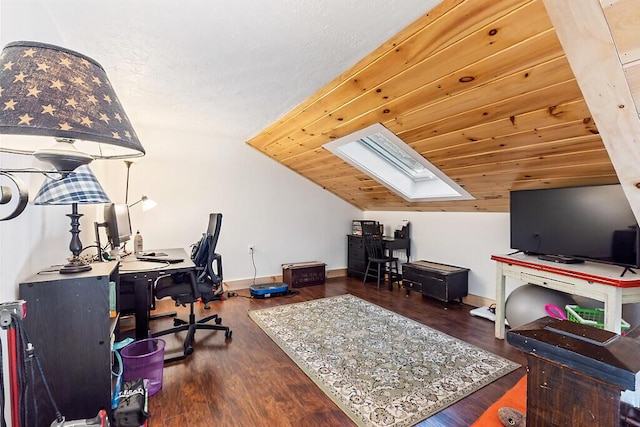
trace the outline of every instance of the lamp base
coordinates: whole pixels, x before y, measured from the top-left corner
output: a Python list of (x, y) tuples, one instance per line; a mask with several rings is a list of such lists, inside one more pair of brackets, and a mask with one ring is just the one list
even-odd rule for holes
[(72, 259), (69, 263), (60, 268), (59, 273), (64, 274), (76, 273), (88, 271), (92, 269), (91, 265), (82, 263), (79, 259), (75, 260)]
[(66, 214), (71, 220), (71, 230), (70, 230), (72, 237), (69, 248), (73, 255), (69, 260), (69, 262), (59, 270), (59, 273), (64, 274), (73, 273), (77, 273), (91, 270), (92, 268), (90, 264), (83, 261), (79, 256), (82, 251), (82, 244), (79, 238), (80, 229), (79, 228), (79, 220), (83, 215), (78, 213), (77, 203), (72, 203), (72, 214)]

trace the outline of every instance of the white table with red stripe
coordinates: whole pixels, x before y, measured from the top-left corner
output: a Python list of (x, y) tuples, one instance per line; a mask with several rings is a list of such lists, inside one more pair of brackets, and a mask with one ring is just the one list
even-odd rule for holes
[(640, 302), (640, 274), (620, 266), (587, 261), (579, 264), (565, 264), (541, 260), (536, 256), (520, 253), (511, 255), (492, 255), (491, 259), (496, 261), (496, 306), (495, 337), (501, 339), (505, 338), (505, 285), (507, 276), (530, 284), (560, 291), (570, 294), (591, 298), (603, 302), (605, 311), (604, 328), (613, 332), (620, 333), (621, 329), (622, 309), (623, 304)]

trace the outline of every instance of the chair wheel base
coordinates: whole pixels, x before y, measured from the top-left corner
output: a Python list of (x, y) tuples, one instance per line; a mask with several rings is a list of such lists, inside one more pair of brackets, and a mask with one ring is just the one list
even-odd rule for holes
[(174, 327), (183, 326), (181, 325), (186, 325), (189, 323), (184, 320), (178, 318), (174, 318), (173, 321), (173, 322)]

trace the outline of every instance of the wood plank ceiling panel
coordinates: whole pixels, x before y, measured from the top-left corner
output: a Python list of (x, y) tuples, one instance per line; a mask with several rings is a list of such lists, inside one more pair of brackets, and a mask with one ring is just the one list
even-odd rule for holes
[[(465, 211), (503, 212), (509, 210), (509, 190), (615, 183), (617, 178), (609, 157), (547, 13), (542, 0), (445, 0), (442, 4), (416, 21), (283, 117), (251, 139), (248, 144), (362, 210)], [(409, 202), (323, 148), (323, 144), (378, 122), (383, 124), (474, 196), (477, 200)]]
[[(631, 53), (631, 61), (640, 51), (640, 42), (635, 31), (632, 37), (627, 29), (621, 30), (626, 17), (613, 18), (612, 10), (626, 10), (625, 14), (632, 17), (632, 21), (640, 22), (640, 6), (637, 1), (629, 2), (625, 0), (609, 1), (604, 5), (598, 0), (565, 0), (560, 2), (549, 0), (544, 0), (549, 14), (556, 26), (556, 30), (578, 82), (584, 94), (587, 104), (592, 112), (603, 138), (603, 142), (610, 156), (623, 189), (637, 219), (640, 219), (640, 174), (637, 167), (640, 162), (640, 120), (637, 107), (626, 78), (619, 48), (624, 45), (622, 52)], [(609, 7), (612, 3), (619, 7)]]
[(640, 39), (638, 35), (640, 31), (640, 5), (637, 0), (601, 0), (604, 15), (614, 41), (623, 70), (638, 112), (640, 115)]

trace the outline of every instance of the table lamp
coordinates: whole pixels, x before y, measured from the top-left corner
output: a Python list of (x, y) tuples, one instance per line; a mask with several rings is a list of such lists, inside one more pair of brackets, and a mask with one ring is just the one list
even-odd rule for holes
[[(28, 41), (20, 41), (7, 44), (0, 55), (0, 134), (9, 134), (13, 136), (0, 138), (0, 152), (33, 155), (40, 160), (51, 163), (57, 172), (62, 172), (62, 177), (79, 166), (88, 164), (95, 159), (123, 159), (145, 155), (144, 150), (102, 66), (92, 59), (79, 53), (58, 46)], [(31, 169), (12, 170), (4, 169), (2, 173), (38, 173), (51, 172)], [(54, 138), (56, 143), (52, 146), (51, 140), (42, 136)], [(25, 203), (19, 203), (19, 208), (24, 209)], [(24, 195), (21, 188), (16, 194)], [(9, 215), (15, 217), (22, 211)]]
[(48, 179), (39, 190), (33, 202), (36, 205), (72, 205), (72, 213), (67, 215), (71, 220), (71, 231), (72, 236), (69, 248), (73, 255), (68, 264), (61, 268), (60, 273), (75, 273), (92, 269), (90, 264), (83, 262), (79, 256), (82, 249), (82, 244), (79, 237), (79, 220), (83, 215), (78, 212), (78, 204), (91, 204), (110, 203), (110, 200), (92, 172), (86, 164), (78, 167), (61, 180)]

